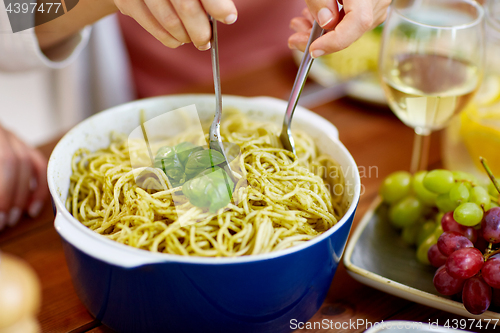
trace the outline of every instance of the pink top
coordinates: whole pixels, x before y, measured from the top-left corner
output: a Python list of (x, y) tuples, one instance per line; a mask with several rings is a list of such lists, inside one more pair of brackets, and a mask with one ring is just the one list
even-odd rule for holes
[[(287, 43), (288, 37), (294, 32), (289, 28), (291, 18), (300, 15), (301, 11), (306, 6), (304, 0), (234, 0), (239, 14), (237, 22), (230, 26), (218, 23), (219, 54), (222, 79), (251, 69), (262, 67), (276, 59), (290, 54)], [(190, 85), (208, 83), (212, 81), (212, 73), (210, 55), (210, 51), (199, 51), (191, 44), (187, 44), (175, 49), (169, 49), (159, 42), (131, 18), (120, 14), (119, 20), (132, 65), (132, 72), (138, 98), (169, 94), (178, 92)]]

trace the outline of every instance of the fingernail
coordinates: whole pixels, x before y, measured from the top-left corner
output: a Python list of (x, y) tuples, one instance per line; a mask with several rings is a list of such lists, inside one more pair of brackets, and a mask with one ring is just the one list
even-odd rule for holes
[(202, 51), (206, 51), (206, 50), (210, 49), (211, 45), (211, 44), (209, 41), (208, 43), (202, 46), (199, 46), (198, 49)]
[(43, 202), (41, 201), (34, 201), (30, 206), (28, 210), (28, 212), (31, 218), (34, 218), (38, 216), (43, 206)]
[(312, 51), (311, 54), (312, 58), (317, 58), (325, 54), (325, 51), (321, 50), (314, 50), (316, 51)]
[(224, 21), (225, 21), (226, 24), (233, 24), (237, 19), (237, 15), (233, 13), (231, 14), (230, 14), (226, 17)]
[(8, 218), (8, 222), (7, 222), (9, 226), (13, 226), (19, 221), (22, 212), (20, 208), (16, 207), (15, 207), (10, 210)]
[(6, 224), (6, 213), (2, 212), (0, 212), (0, 230), (4, 229), (4, 228)]
[(333, 15), (332, 11), (325, 7), (321, 9), (320, 9), (318, 13), (318, 22), (321, 27), (323, 27), (329, 23), (333, 20)]
[(293, 44), (288, 43), (288, 45), (289, 49), (293, 50), (297, 50), (297, 47)]

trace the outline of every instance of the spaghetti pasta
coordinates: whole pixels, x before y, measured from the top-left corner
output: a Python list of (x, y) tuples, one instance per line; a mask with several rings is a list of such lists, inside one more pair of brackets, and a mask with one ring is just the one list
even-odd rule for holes
[[(207, 212), (187, 202), (174, 205), (173, 194), (180, 189), (169, 187), (168, 179), (161, 169), (147, 168), (161, 184), (164, 190), (149, 190), (137, 185), (130, 160), (129, 144), (124, 136), (112, 134), (110, 147), (94, 152), (82, 148), (73, 155), (69, 194), (66, 203), (67, 209), (84, 225), (105, 237), (127, 245), (146, 250), (181, 255), (228, 257), (265, 253), (281, 250), (308, 241), (335, 225), (345, 212), (343, 204), (343, 191), (333, 190), (337, 187), (344, 188), (343, 174), (330, 156), (320, 154), (312, 138), (301, 132), (293, 132), (298, 156), (280, 147), (277, 128), (272, 124), (253, 121), (238, 113), (229, 115), (221, 124), (221, 134), (224, 141), (237, 144), (242, 151), (237, 162), (240, 171), (234, 177), (246, 180), (248, 186), (236, 186), (233, 196), (234, 202), (214, 213)], [(177, 142), (188, 140), (201, 143), (205, 138), (194, 138), (183, 134), (176, 138)], [(184, 223), (192, 218), (199, 222), (188, 224)]]

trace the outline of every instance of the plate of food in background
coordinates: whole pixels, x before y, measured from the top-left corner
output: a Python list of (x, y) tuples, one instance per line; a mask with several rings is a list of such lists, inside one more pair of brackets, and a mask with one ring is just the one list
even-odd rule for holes
[[(366, 33), (359, 39), (347, 48), (338, 52), (320, 57), (313, 63), (309, 74), (310, 78), (325, 88), (331, 88), (331, 94), (340, 97), (344, 95), (366, 102), (382, 105), (386, 105), (386, 100), (378, 79), (377, 70), (378, 57), (381, 39), (382, 27), (380, 26), (375, 29)], [(299, 64), (302, 57), (302, 52), (296, 50), (293, 54), (295, 61)]]

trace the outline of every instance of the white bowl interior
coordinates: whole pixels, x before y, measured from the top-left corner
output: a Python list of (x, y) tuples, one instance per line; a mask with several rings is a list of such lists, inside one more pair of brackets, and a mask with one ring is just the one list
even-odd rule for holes
[[(346, 181), (344, 204), (348, 209), (344, 217), (330, 230), (310, 241), (283, 251), (260, 255), (234, 258), (214, 258), (186, 257), (146, 251), (130, 247), (113, 241), (99, 235), (84, 226), (67, 211), (64, 204), (67, 197), (71, 172), (71, 159), (76, 150), (84, 147), (92, 151), (106, 147), (110, 144), (110, 132), (130, 134), (139, 124), (139, 114), (141, 109), (145, 110), (146, 119), (150, 119), (168, 111), (195, 104), (202, 122), (212, 120), (215, 104), (214, 95), (175, 95), (141, 100), (115, 107), (92, 116), (75, 127), (64, 136), (55, 148), (49, 160), (48, 177), (49, 187), (58, 212), (55, 223), (56, 228), (62, 237), (85, 253), (109, 263), (126, 267), (132, 267), (149, 263), (169, 261), (209, 263), (233, 263), (266, 259), (299, 250), (330, 235), (352, 215), (359, 199), (360, 191), (360, 181), (357, 167), (352, 157), (338, 139), (338, 131), (330, 122), (308, 110), (298, 106), (294, 116), (293, 127), (302, 129), (314, 138), (320, 151), (333, 157), (341, 167)], [(286, 101), (265, 97), (250, 98), (231, 96), (223, 96), (223, 107), (234, 107), (256, 120), (276, 122), (277, 126), (281, 124), (286, 106)]]

